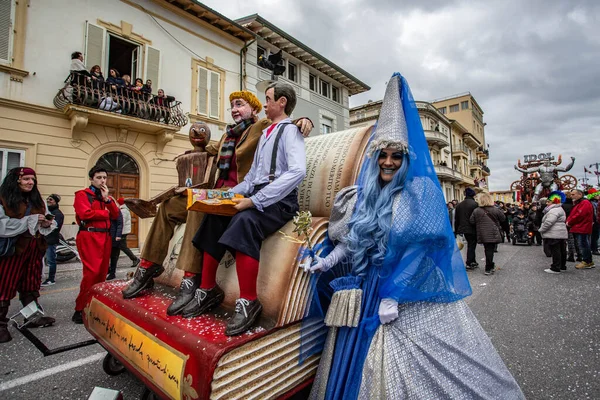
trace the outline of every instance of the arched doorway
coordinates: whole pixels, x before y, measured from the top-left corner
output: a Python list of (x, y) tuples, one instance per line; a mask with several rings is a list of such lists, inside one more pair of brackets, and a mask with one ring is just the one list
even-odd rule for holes
[[(100, 157), (97, 164), (105, 168), (108, 174), (107, 185), (112, 196), (116, 199), (120, 197), (127, 198), (139, 198), (139, 168), (137, 162), (130, 156), (121, 152), (109, 152)], [(138, 235), (138, 218), (135, 214), (131, 213), (131, 233), (127, 236), (128, 248), (136, 248), (139, 246)]]

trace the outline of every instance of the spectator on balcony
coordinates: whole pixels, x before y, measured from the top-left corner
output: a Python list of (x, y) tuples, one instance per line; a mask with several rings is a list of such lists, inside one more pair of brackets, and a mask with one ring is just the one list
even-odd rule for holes
[(92, 84), (95, 89), (102, 87), (103, 82), (104, 83), (105, 79), (101, 71), (101, 69), (99, 65), (94, 65), (90, 70), (91, 77), (92, 79)]
[(151, 98), (152, 92), (152, 81), (149, 79), (147, 79), (146, 83), (143, 87), (143, 92), (148, 96), (146, 97)]
[(122, 77), (123, 82), (122, 86), (127, 89), (131, 89), (132, 87), (131, 83), (131, 79), (130, 75), (126, 74), (125, 73)]
[(99, 65), (95, 65), (90, 69), (90, 73), (92, 80), (99, 82), (103, 82), (106, 80), (105, 79), (101, 71), (101, 67)]
[(175, 101), (175, 97), (165, 95), (164, 89), (158, 89), (157, 96), (153, 96), (149, 101), (150, 104), (153, 104), (158, 107), (153, 109), (152, 114), (152, 119), (159, 121), (163, 119), (168, 123), (170, 115), (169, 109), (170, 107), (170, 103)]
[(119, 73), (116, 69), (112, 68), (109, 71), (109, 76), (106, 80), (106, 82), (109, 86), (109, 93), (104, 96), (100, 102), (99, 109), (106, 111), (112, 111), (118, 108), (118, 103), (115, 98), (118, 93), (123, 86), (124, 82), (120, 77)]
[(91, 74), (87, 70), (83, 62), (83, 53), (76, 51), (71, 54), (71, 63), (70, 67), (71, 79), (71, 85), (84, 85), (91, 80)]
[(70, 69), (71, 73), (76, 73), (90, 77), (91, 76), (90, 72), (88, 72), (83, 61), (84, 58), (82, 53), (77, 51), (71, 54), (71, 64)]
[(140, 78), (136, 78), (135, 80), (135, 84), (130, 87), (130, 90), (136, 93), (142, 93), (144, 84), (143, 85), (143, 80)]
[(120, 87), (124, 85), (124, 82), (119, 73), (116, 69), (112, 68), (109, 71), (109, 76), (106, 80), (106, 84), (107, 83), (111, 85), (111, 89), (115, 91)]

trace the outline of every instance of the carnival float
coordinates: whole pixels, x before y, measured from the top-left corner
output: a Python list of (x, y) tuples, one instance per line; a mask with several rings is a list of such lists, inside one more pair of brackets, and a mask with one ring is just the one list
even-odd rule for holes
[(575, 189), (577, 186), (577, 179), (572, 175), (566, 174), (559, 176), (559, 172), (568, 172), (574, 166), (575, 158), (571, 156), (571, 162), (567, 165), (563, 167), (561, 154), (556, 160), (550, 153), (541, 153), (537, 155), (528, 155), (524, 156), (524, 163), (519, 159), (517, 165), (513, 166), (516, 170), (522, 173), (521, 179), (511, 183), (510, 190), (518, 193), (516, 201), (527, 202), (537, 202), (540, 198), (545, 197), (553, 191), (558, 190), (566, 191)]
[[(310, 300), (310, 274), (299, 268), (307, 245), (303, 240), (289, 240), (295, 236), (295, 224), (291, 221), (262, 243), (258, 282), (258, 296), (264, 308), (257, 327), (239, 336), (225, 336), (225, 326), (239, 292), (234, 258), (225, 256), (216, 279), (225, 293), (225, 302), (213, 312), (192, 319), (167, 315), (166, 310), (175, 297), (175, 288), (181, 280), (182, 271), (175, 268), (175, 257), (167, 258), (164, 264), (166, 271), (157, 280), (158, 284), (144, 296), (124, 301), (121, 291), (128, 281), (111, 281), (94, 286), (84, 314), (85, 327), (108, 352), (104, 364), (105, 371), (110, 374), (118, 374), (127, 370), (139, 378), (153, 395), (167, 399), (240, 399), (287, 398), (312, 383), (319, 361), (319, 354), (300, 362), (301, 321)], [(339, 190), (354, 183), (358, 176), (372, 127), (365, 127), (306, 139), (307, 174), (299, 189), (299, 209), (312, 215), (312, 228), (308, 239), (314, 246), (324, 240), (334, 199)], [(171, 252), (175, 255), (184, 227), (180, 225), (179, 232), (171, 241)], [(324, 340), (327, 331), (313, 335), (316, 340)]]

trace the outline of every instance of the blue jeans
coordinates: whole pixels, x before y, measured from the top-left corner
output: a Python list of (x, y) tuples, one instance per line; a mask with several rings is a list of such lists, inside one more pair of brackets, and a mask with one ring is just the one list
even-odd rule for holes
[(48, 247), (46, 251), (46, 259), (49, 270), (48, 276), (47, 280), (53, 281), (55, 280), (56, 268), (56, 249), (57, 245), (48, 245)]
[(590, 235), (588, 234), (573, 233), (574, 238), (579, 248), (580, 254), (584, 262), (591, 263), (592, 261), (592, 257), (590, 243)]

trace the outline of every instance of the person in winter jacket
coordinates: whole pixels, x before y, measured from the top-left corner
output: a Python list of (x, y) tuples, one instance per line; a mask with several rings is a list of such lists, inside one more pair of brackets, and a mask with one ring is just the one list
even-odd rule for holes
[(118, 242), (119, 254), (118, 252), (117, 259), (119, 256), (122, 250), (129, 258), (132, 262), (131, 268), (134, 268), (138, 266), (140, 262), (140, 259), (134, 255), (127, 245), (127, 235), (131, 234), (131, 215), (130, 211), (127, 206), (123, 197), (121, 197), (117, 200), (122, 215), (123, 221), (123, 226), (121, 238)]
[(56, 194), (51, 194), (46, 200), (48, 208), (51, 214), (54, 215), (54, 219), (57, 223), (57, 227), (50, 234), (46, 236), (46, 242), (48, 246), (46, 253), (46, 260), (49, 270), (47, 279), (40, 286), (49, 286), (55, 284), (56, 264), (56, 248), (59, 243), (60, 231), (64, 222), (64, 215), (59, 208), (60, 196)]
[(568, 232), (566, 224), (566, 214), (561, 204), (567, 197), (561, 192), (557, 191), (551, 193), (548, 197), (548, 205), (544, 208), (542, 222), (539, 231), (541, 234), (552, 255), (552, 263), (550, 268), (543, 270), (548, 273), (560, 273), (561, 270), (566, 270), (567, 253), (566, 248), (566, 241), (568, 238)]
[(590, 243), (590, 237), (592, 232), (593, 218), (593, 206), (585, 197), (581, 190), (576, 189), (571, 192), (573, 200), (574, 206), (566, 222), (567, 226), (573, 235), (581, 253), (582, 261), (576, 265), (576, 269), (585, 269), (594, 268), (594, 264), (592, 258)]
[(481, 193), (478, 198), (479, 208), (475, 209), (470, 218), (470, 222), (476, 227), (477, 242), (484, 245), (486, 261), (485, 275), (493, 274), (495, 267), (493, 259), (496, 245), (502, 241), (501, 224), (504, 220), (505, 216), (503, 212), (494, 206), (493, 198), (487, 193)]
[(455, 213), (455, 230), (457, 234), (463, 234), (467, 242), (467, 255), (465, 264), (468, 269), (472, 269), (477, 267), (476, 256), (477, 235), (476, 233), (475, 226), (469, 221), (473, 212), (478, 206), (477, 202), (474, 199), (476, 192), (471, 188), (465, 188), (465, 199), (456, 206)]
[(110, 234), (112, 241), (112, 245), (110, 259), (110, 264), (108, 273), (106, 279), (107, 281), (116, 279), (116, 270), (120, 253), (119, 245), (122, 240), (123, 222), (123, 216), (120, 211), (116, 219), (111, 219), (110, 224)]
[[(582, 261), (580, 252), (577, 246), (572, 233), (570, 231), (568, 226), (569, 235), (567, 241), (567, 261), (569, 262)], [(570, 192), (565, 192), (566, 199), (562, 206), (562, 207), (565, 212), (567, 220), (574, 206), (572, 197)]]
[(591, 203), (593, 207), (593, 222), (591, 238), (591, 251), (593, 255), (600, 255), (600, 253), (598, 250), (598, 240), (600, 236), (600, 226), (597, 222), (598, 212), (598, 201), (600, 192), (594, 188), (590, 188), (588, 191), (587, 198)]
[(528, 217), (529, 221), (530, 227), (531, 232), (533, 232), (536, 243), (538, 246), (542, 245), (542, 237), (540, 233), (539, 234), (539, 229), (543, 215), (537, 204), (533, 204), (530, 209)]

